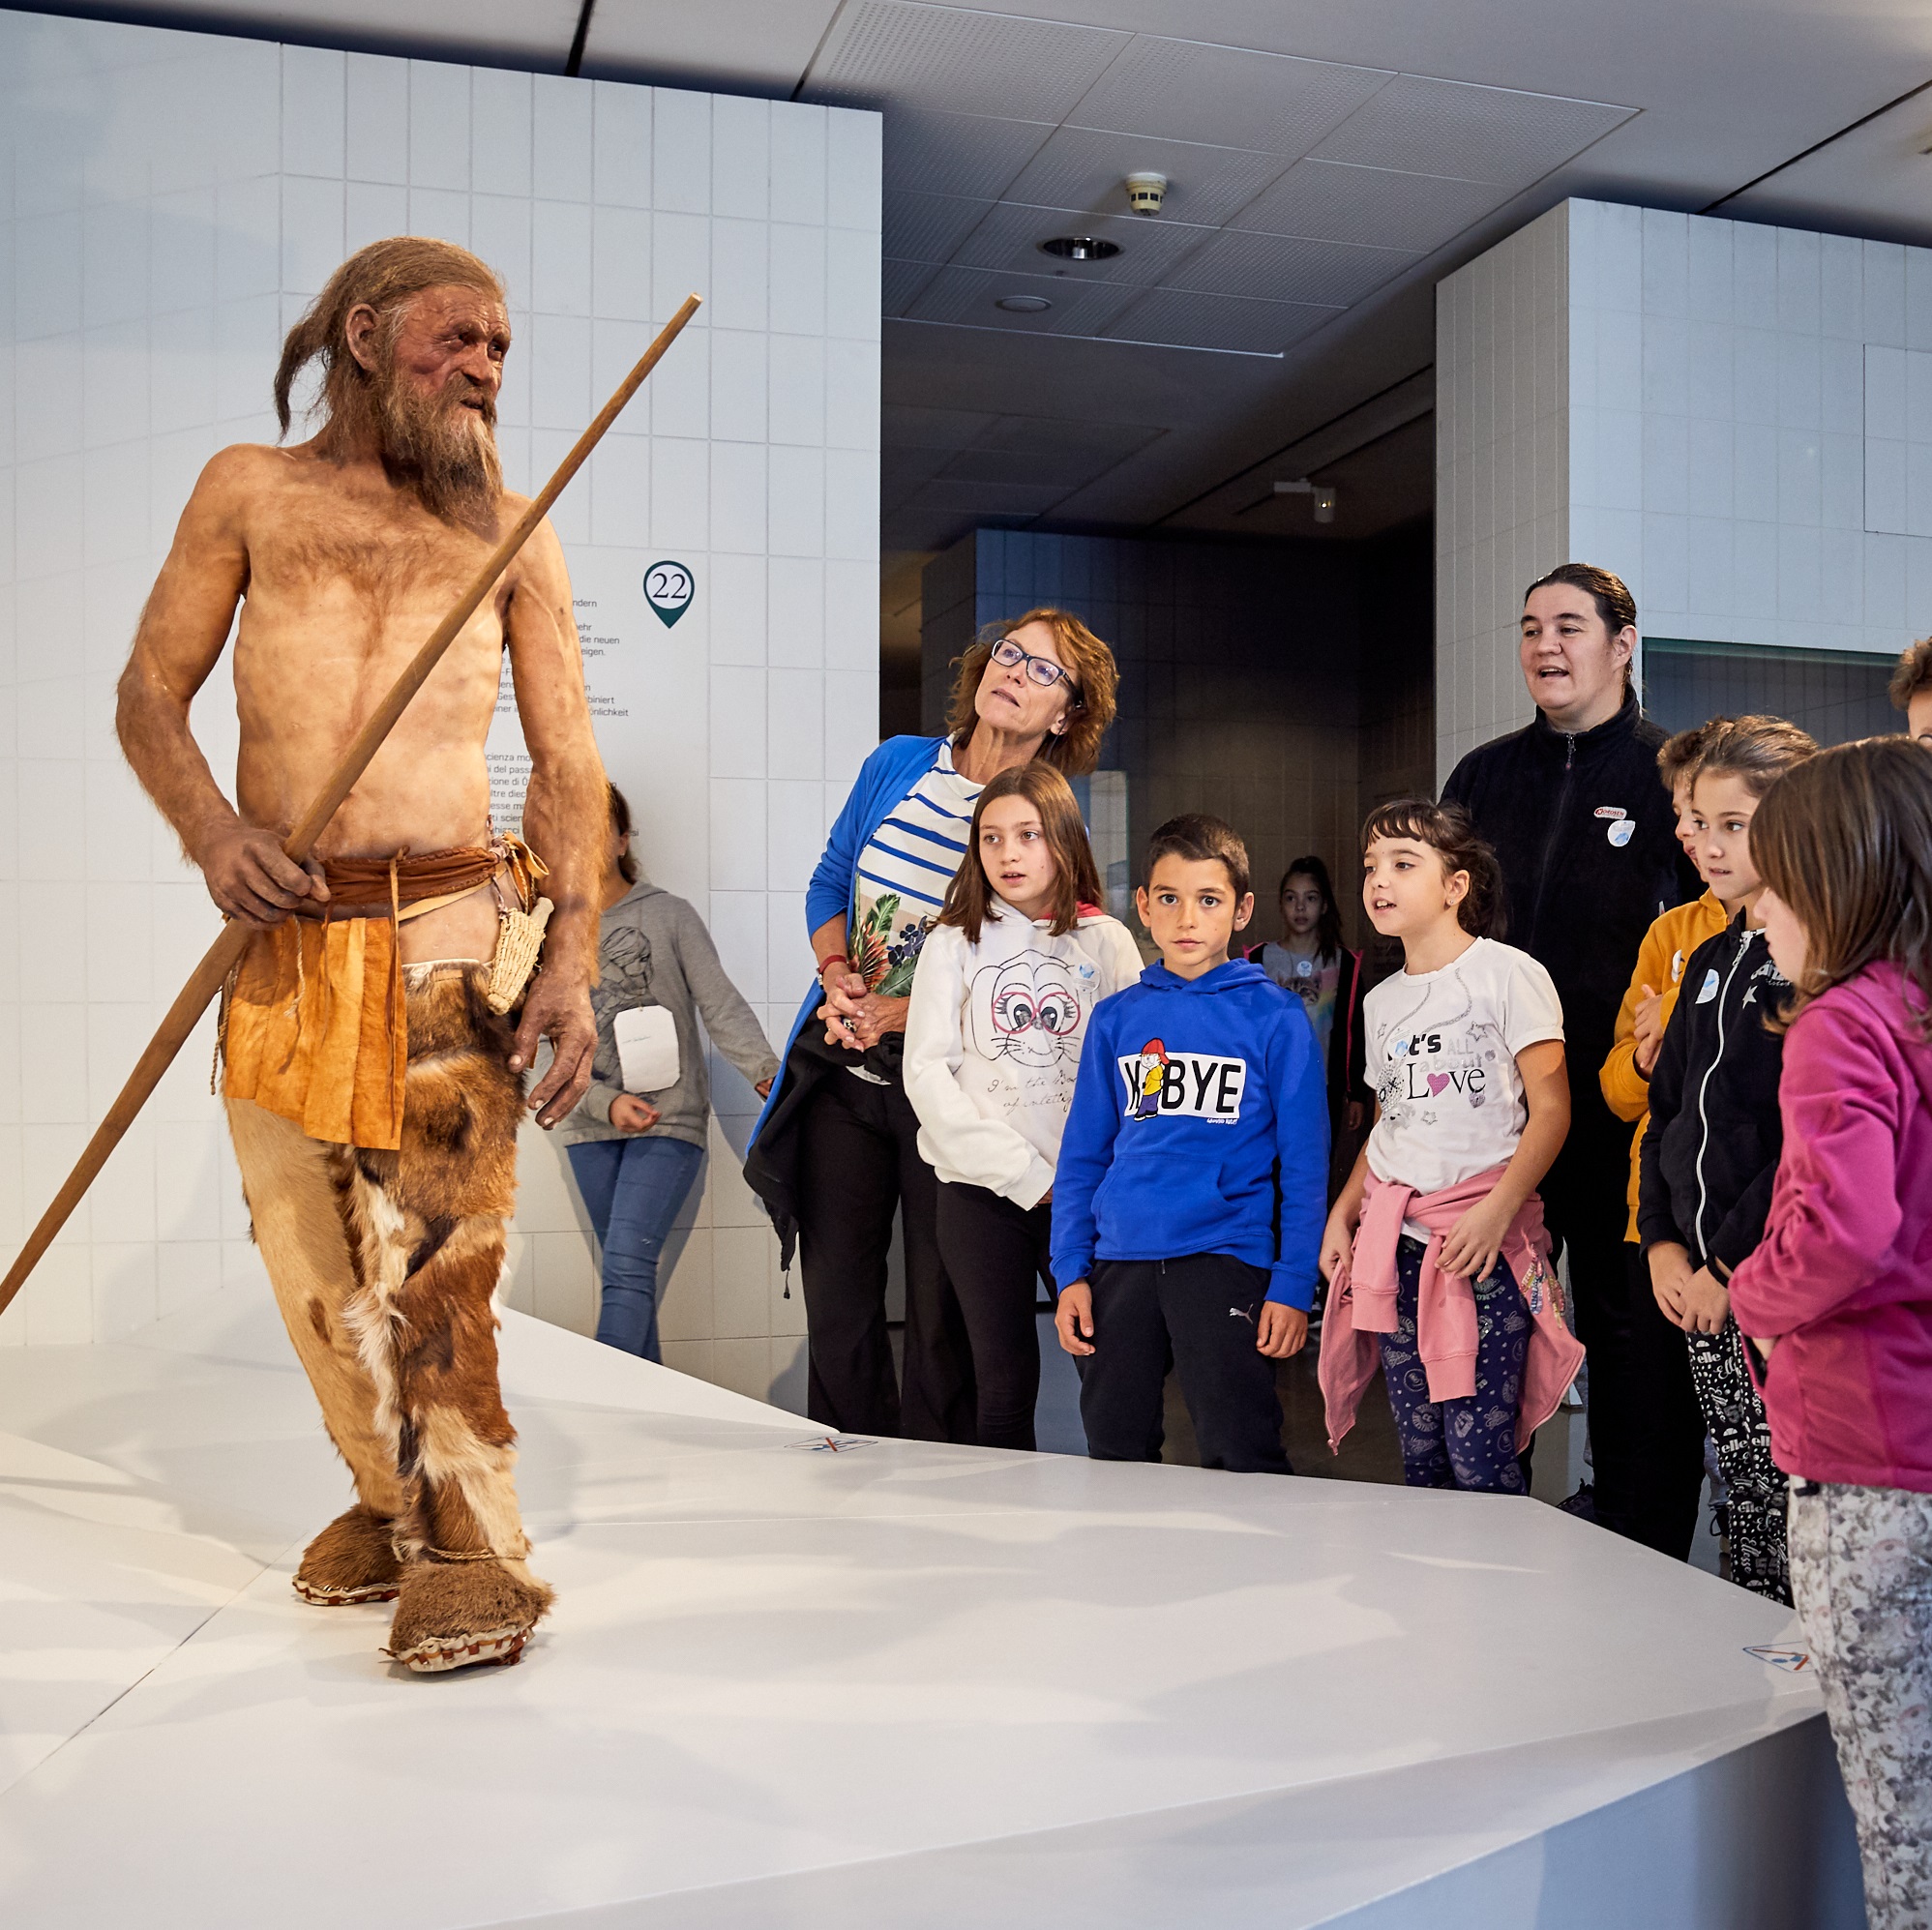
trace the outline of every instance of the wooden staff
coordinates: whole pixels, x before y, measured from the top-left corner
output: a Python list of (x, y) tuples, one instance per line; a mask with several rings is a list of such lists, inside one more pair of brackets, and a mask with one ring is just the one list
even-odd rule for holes
[[(694, 292), (680, 307), (601, 410), (365, 724), (320, 794), (299, 820), (282, 848), (292, 861), (303, 862), (437, 663), (562, 491), (701, 304)], [(230, 920), (182, 990), (122, 1089), (0, 1285), (0, 1314), (10, 1304), (111, 1154), (248, 946), (253, 930)]]

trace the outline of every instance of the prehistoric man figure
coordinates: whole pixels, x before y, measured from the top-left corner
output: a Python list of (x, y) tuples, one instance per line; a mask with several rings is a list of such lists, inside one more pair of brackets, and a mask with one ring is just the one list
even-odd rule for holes
[[(595, 1043), (588, 984), (596, 954), (605, 781), (589, 721), (564, 556), (546, 522), (458, 638), (319, 841), (306, 870), (279, 846), (355, 733), (527, 500), (502, 490), (492, 429), (509, 332), (502, 283), (481, 260), (452, 245), (402, 237), (361, 250), (335, 276), (287, 338), (274, 388), (285, 431), (292, 383), (313, 360), (322, 366), (319, 434), (296, 447), (233, 446), (215, 456), (198, 480), (139, 625), (120, 688), (119, 734), (130, 763), (180, 837), (218, 906), (255, 935), (223, 1001), (224, 1094), (253, 1225), (289, 1332), (359, 1500), (311, 1543), (294, 1580), (303, 1598), (322, 1605), (397, 1599), (389, 1653), (417, 1671), (515, 1660), (551, 1592), (527, 1567), (513, 1477), (514, 1434), (499, 1396), (493, 1302), (514, 1193), (522, 1072), (547, 1035), (555, 1052), (527, 1103), (550, 1127), (570, 1112), (587, 1085)], [(523, 827), (549, 867), (544, 894), (554, 903), (539, 971), (514, 1031), (490, 1002), (500, 921), (534, 899), (533, 877), (546, 875), (528, 849), (493, 834), (484, 748), (507, 649), (532, 767)], [(191, 699), (215, 667), (240, 606), (233, 674), (241, 721), (235, 807), (226, 800), (191, 734)]]

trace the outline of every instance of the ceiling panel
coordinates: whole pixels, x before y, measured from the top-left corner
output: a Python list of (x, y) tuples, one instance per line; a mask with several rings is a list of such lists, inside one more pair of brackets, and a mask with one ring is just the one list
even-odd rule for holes
[(1165, 140), (1140, 135), (1063, 128), (1055, 133), (1005, 192), (1004, 198), (1035, 205), (1127, 214), (1125, 175), (1138, 169), (1167, 174), (1170, 184), (1160, 219), (1213, 225), (1225, 221), (1283, 171), (1287, 163), (1281, 156), (1206, 144)]
[[(1072, 282), (1100, 281), (1144, 285), (1164, 280), (1189, 251), (1218, 229), (1131, 216), (1099, 216), (1064, 209), (1000, 202), (960, 247), (956, 258), (959, 265), (1052, 276)], [(1062, 263), (1039, 252), (1040, 241), (1065, 235), (1087, 235), (1114, 242), (1121, 248), (1121, 254), (1094, 264)]]
[(1131, 39), (1125, 33), (927, 5), (896, 4), (896, 0), (859, 0), (842, 10), (800, 92), (810, 101), (865, 106), (903, 104), (962, 113), (1058, 123)]
[(1193, 291), (1340, 306), (1352, 305), (1418, 258), (1412, 252), (1232, 230), (1218, 232), (1191, 253), (1173, 279), (1175, 284)]
[(986, 412), (888, 403), (881, 408), (881, 438), (898, 446), (953, 452), (968, 446), (1000, 418)]
[(937, 479), (923, 486), (907, 505), (915, 509), (942, 509), (972, 516), (1035, 516), (1043, 513), (1069, 492), (1058, 484), (987, 483)]
[(889, 258), (882, 260), (881, 312), (886, 316), (901, 316), (936, 272), (935, 264)]
[[(1034, 335), (1094, 335), (1138, 294), (1136, 289), (1119, 284), (954, 267), (940, 269), (905, 312), (907, 320), (951, 323)], [(1015, 313), (997, 309), (996, 299), (1006, 295), (1040, 296), (1053, 303), (1049, 311), (1037, 313)]]
[(986, 200), (887, 191), (882, 197), (882, 247), (886, 256), (907, 260), (940, 263), (950, 259), (955, 250), (997, 203)]
[(1508, 193), (1496, 185), (1304, 159), (1238, 214), (1231, 224), (1241, 229), (1430, 252), (1501, 202)]
[(1319, 158), (1493, 183), (1509, 188), (1523, 188), (1579, 153), (1637, 111), (1627, 107), (1403, 74), (1376, 95), (1315, 150)]
[(1081, 100), (1068, 118), (1070, 125), (1189, 141), (1211, 130), (1218, 144), (1293, 156), (1303, 154), (1393, 77), (1388, 72), (1140, 35)]
[(892, 104), (885, 111), (883, 134), (883, 178), (895, 188), (908, 192), (998, 197), (1053, 132), (1053, 124), (1008, 120), (936, 111)]
[[(665, 6), (658, 0), (599, 0), (590, 13), (584, 54), (585, 73), (608, 74), (642, 71), (655, 80), (696, 85), (735, 79), (741, 92), (747, 78), (791, 92), (837, 10), (837, 0), (704, 0), (703, 6)], [(561, 45), (568, 50), (581, 0), (550, 0), (569, 16)], [(540, 13), (547, 0), (502, 0), (504, 4), (530, 14)]]
[(1136, 423), (1100, 420), (1073, 420), (1017, 415), (998, 416), (972, 441), (973, 450), (995, 450), (1015, 454), (1079, 456), (1088, 476), (1123, 459), (1165, 431), (1158, 427)]
[[(444, 0), (166, 0), (164, 5), (132, 8), (55, 5), (45, 11), (78, 13), (216, 33), (243, 33), (273, 39), (286, 36), (324, 45), (396, 45), (443, 49), (448, 59), (536, 60), (548, 71), (561, 71), (580, 11), (580, 0), (479, 0), (459, 10)], [(803, 20), (831, 10), (825, 0), (802, 0), (797, 10)], [(728, 0), (734, 10), (742, 1)]]
[(1148, 292), (1129, 311), (1103, 330), (1111, 340), (1269, 355), (1275, 355), (1344, 312), (1341, 308), (1159, 289)]
[(952, 451), (910, 447), (888, 446), (881, 449), (879, 484), (882, 498), (889, 500), (903, 499), (909, 496), (939, 473), (953, 459)]

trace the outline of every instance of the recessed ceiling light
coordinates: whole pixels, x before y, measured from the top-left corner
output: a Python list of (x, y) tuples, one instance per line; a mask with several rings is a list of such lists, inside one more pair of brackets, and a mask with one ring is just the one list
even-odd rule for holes
[(1060, 258), (1081, 261), (1108, 259), (1123, 252), (1119, 244), (1101, 238), (1089, 236), (1063, 236), (1050, 239), (1038, 244), (1041, 251)]
[(1035, 295), (1010, 295), (996, 299), (996, 306), (1004, 312), (1026, 314), (1034, 314), (1049, 311), (1053, 305), (1050, 299)]

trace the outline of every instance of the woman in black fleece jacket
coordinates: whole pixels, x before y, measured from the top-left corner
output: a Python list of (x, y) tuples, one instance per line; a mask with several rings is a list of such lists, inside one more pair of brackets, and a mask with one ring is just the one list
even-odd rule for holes
[(1771, 1459), (1769, 1422), (1750, 1374), (1725, 1282), (1762, 1238), (1783, 1142), (1778, 1097), (1783, 1035), (1770, 1026), (1790, 990), (1754, 917), (1764, 887), (1750, 860), (1747, 832), (1759, 799), (1780, 776), (1816, 748), (1809, 736), (1781, 719), (1746, 716), (1721, 728), (1708, 746), (1691, 793), (1701, 854), (1712, 891), (1736, 913), (1729, 927), (1691, 953), (1650, 1079), (1650, 1119), (1640, 1152), (1639, 1232), (1659, 1306), (1686, 1333), (1694, 1383), (1726, 1483), (1732, 1579), (1748, 1589), (1790, 1605), (1785, 1526), (1786, 1479)]
[(1579, 1340), (1586, 1346), (1595, 1520), (1610, 1529), (1679, 1558), (1703, 1480), (1700, 1433), (1677, 1366), (1679, 1339), (1647, 1294), (1632, 1295), (1623, 1251), (1631, 1126), (1609, 1113), (1596, 1075), (1613, 1042), (1617, 1014), (1644, 935), (1658, 913), (1698, 895), (1701, 885), (1676, 841), (1674, 805), (1655, 762), (1665, 733), (1644, 717), (1628, 679), (1637, 636), (1635, 604), (1618, 577), (1590, 565), (1566, 563), (1528, 589), (1522, 621), (1520, 666), (1537, 715), (1529, 726), (1465, 755), (1442, 788), (1442, 801), (1463, 804), (1502, 866), (1508, 940), (1547, 968), (1561, 999), (1571, 1092), (1570, 1135), (1540, 1188), (1549, 1231), (1564, 1245)]

